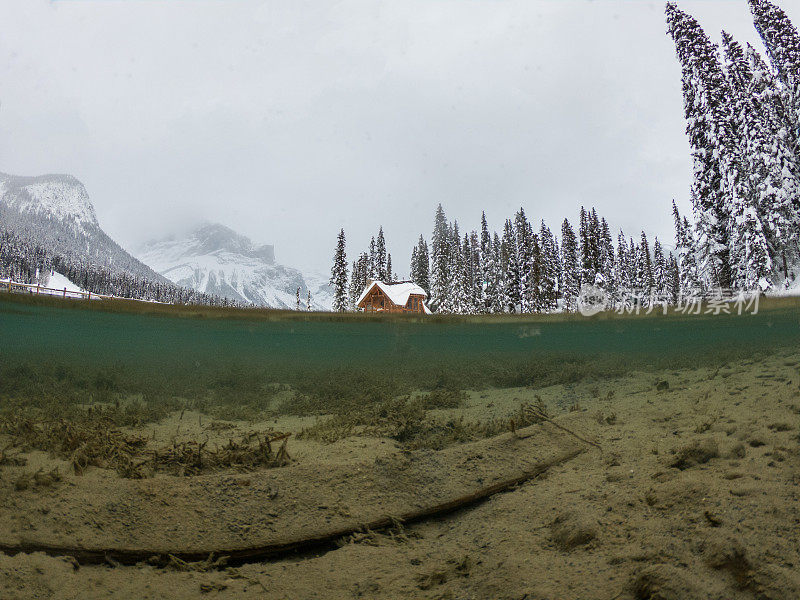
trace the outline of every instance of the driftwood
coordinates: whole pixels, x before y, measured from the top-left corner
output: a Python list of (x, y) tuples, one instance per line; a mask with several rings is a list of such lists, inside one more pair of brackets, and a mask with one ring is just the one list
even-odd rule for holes
[(474, 505), (490, 497), (540, 476), (552, 467), (562, 464), (576, 457), (583, 452), (584, 448), (576, 448), (545, 461), (511, 478), (477, 490), (471, 493), (438, 504), (397, 515), (380, 517), (371, 521), (320, 532), (310, 536), (248, 547), (212, 548), (199, 550), (100, 548), (63, 546), (24, 541), (17, 544), (0, 543), (0, 552), (10, 555), (25, 553), (41, 552), (53, 556), (69, 556), (80, 564), (111, 564), (130, 565), (146, 561), (151, 564), (167, 565), (177, 560), (186, 563), (206, 561), (212, 556), (226, 557), (225, 565), (234, 565), (273, 559), (294, 553), (335, 548), (336, 541), (346, 536), (365, 530), (380, 530), (393, 527), (400, 523), (408, 524), (442, 516)]
[[(524, 406), (522, 410), (527, 414), (532, 415), (539, 421), (544, 421), (549, 423), (559, 429), (571, 435), (577, 439), (598, 449), (602, 452), (602, 447), (597, 443), (588, 439), (557, 423), (549, 416), (541, 404), (533, 406)], [(534, 434), (521, 435), (517, 433), (515, 421), (511, 418), (510, 425), (510, 430), (513, 436), (519, 439), (525, 439)]]

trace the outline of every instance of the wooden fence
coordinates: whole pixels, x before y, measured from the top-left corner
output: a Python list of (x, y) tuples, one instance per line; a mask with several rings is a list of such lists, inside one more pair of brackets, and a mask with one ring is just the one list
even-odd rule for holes
[(26, 293), (38, 295), (41, 294), (66, 298), (83, 299), (108, 299), (113, 297), (90, 292), (74, 291), (65, 288), (63, 289), (50, 288), (36, 284), (25, 284), (4, 280), (0, 280), (0, 291), (6, 291), (16, 293)]

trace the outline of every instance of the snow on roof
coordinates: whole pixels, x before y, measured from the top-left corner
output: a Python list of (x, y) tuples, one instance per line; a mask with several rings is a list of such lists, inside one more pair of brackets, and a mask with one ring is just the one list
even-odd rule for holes
[(386, 283), (379, 281), (374, 281), (368, 285), (357, 301), (356, 306), (360, 305), (374, 286), (378, 286), (395, 305), (404, 306), (407, 304), (409, 298), (412, 294), (417, 295), (421, 295), (427, 299), (427, 295), (423, 288), (412, 282), (392, 283)]

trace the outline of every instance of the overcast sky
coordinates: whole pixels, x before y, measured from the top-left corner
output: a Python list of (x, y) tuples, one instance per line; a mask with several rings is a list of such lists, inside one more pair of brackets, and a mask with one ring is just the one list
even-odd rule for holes
[[(495, 230), (522, 205), (534, 223), (544, 218), (555, 230), (566, 215), (575, 224), (580, 205), (595, 206), (614, 228), (635, 236), (642, 230), (672, 242), (671, 199), (687, 210), (691, 168), (683, 118), (679, 66), (666, 31), (663, 2), (643, 0), (374, 0), (329, 2), (322, 0), (1, 0), (0, 11), (0, 170), (16, 174), (71, 173), (85, 184), (105, 230), (126, 247), (208, 220), (222, 222), (261, 243), (274, 243), (278, 261), (303, 268), (328, 269), (338, 228), (345, 227), (351, 261), (383, 224), (396, 270), (406, 275), (411, 246), (421, 232), (429, 239), (437, 202), (465, 229), (478, 228), (482, 209)], [(682, 0), (678, 5), (696, 16), (716, 41), (722, 28), (761, 49), (745, 0)], [(800, 0), (777, 0), (796, 22), (800, 19)]]

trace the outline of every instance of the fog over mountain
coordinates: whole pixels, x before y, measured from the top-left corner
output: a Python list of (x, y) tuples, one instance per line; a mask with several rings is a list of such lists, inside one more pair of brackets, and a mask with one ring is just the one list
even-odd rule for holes
[(176, 234), (160, 240), (148, 242), (135, 250), (138, 259), (121, 247), (103, 230), (96, 215), (95, 208), (84, 185), (72, 175), (16, 176), (0, 172), (0, 231), (8, 231), (44, 248), (51, 254), (67, 257), (75, 263), (88, 263), (106, 268), (115, 273), (126, 273), (154, 282), (172, 282), (180, 286), (249, 305), (289, 309), (297, 309), (296, 295), (299, 287), (302, 309), (306, 310), (309, 288), (312, 296), (312, 310), (330, 310), (332, 295), (326, 276), (311, 272), (308, 282), (299, 270), (276, 263), (273, 245), (257, 246), (249, 239), (220, 224), (205, 223), (185, 235)]
[[(137, 257), (176, 284), (209, 294), (221, 296), (243, 303), (276, 308), (293, 309), (297, 308), (297, 291), (300, 290), (301, 308), (307, 309), (309, 286), (299, 270), (276, 263), (274, 248), (270, 245), (257, 246), (248, 238), (221, 224), (206, 223), (184, 236), (170, 236), (165, 239), (149, 242), (137, 249)], [(316, 280), (311, 286), (313, 310), (331, 310), (331, 292), (326, 282), (322, 287)]]
[(83, 184), (71, 175), (45, 175), (33, 177), (26, 177), (0, 173), (0, 230), (6, 230), (35, 242), (54, 254), (63, 256), (78, 262), (88, 262), (107, 268), (113, 273), (123, 272), (156, 282), (166, 282), (166, 279), (128, 253), (102, 229), (96, 215), (95, 209)]

